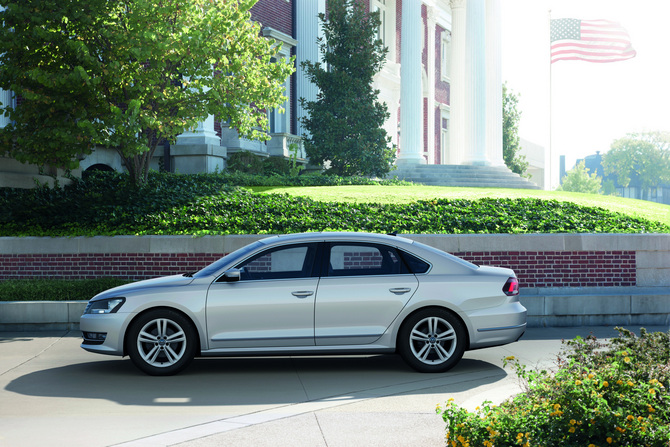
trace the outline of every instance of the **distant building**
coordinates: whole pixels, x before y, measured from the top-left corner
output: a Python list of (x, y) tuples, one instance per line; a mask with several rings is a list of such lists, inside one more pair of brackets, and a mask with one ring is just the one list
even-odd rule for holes
[(546, 170), (545, 167), (546, 160), (545, 147), (520, 137), (520, 149), (519, 154), (525, 156), (528, 163), (528, 167), (526, 172), (530, 175), (530, 180), (542, 189), (545, 189), (546, 182), (545, 177)]
[(617, 176), (614, 174), (605, 175), (602, 163), (602, 156), (598, 150), (596, 154), (590, 155), (576, 161), (576, 165), (583, 161), (590, 174), (595, 173), (597, 176), (602, 178), (603, 186), (608, 182), (612, 185), (617, 195), (621, 197), (638, 199), (650, 201), (658, 203), (670, 204), (670, 185), (663, 185), (645, 190), (641, 186), (640, 178), (632, 172), (631, 176), (631, 180), (628, 186), (624, 187), (619, 184), (617, 180)]

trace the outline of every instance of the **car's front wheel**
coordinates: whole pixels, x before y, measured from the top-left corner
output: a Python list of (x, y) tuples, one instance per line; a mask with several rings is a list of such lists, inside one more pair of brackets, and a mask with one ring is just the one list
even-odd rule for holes
[(398, 338), (398, 351), (403, 358), (411, 367), (420, 372), (435, 373), (444, 372), (455, 366), (462, 357), (465, 350), (466, 340), (466, 331), (461, 321), (447, 311), (440, 309), (426, 309), (411, 315), (404, 323), (400, 330)]
[(141, 370), (147, 374), (161, 376), (176, 374), (188, 366), (193, 359), (196, 353), (197, 334), (191, 322), (180, 313), (167, 309), (157, 309), (148, 312), (135, 319), (129, 328), (127, 340), (127, 352), (134, 364)]

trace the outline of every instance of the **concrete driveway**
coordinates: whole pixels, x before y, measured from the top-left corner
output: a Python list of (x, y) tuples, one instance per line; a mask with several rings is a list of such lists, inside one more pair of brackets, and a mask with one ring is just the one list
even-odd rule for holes
[[(0, 446), (7, 446), (190, 446), (254, 445), (259, 446), (444, 446), (444, 422), (434, 412), (436, 406), (451, 398), (471, 410), (485, 400), (498, 402), (518, 392), (519, 385), (514, 373), (502, 369), (502, 358), (513, 354), (526, 364), (550, 366), (561, 347), (561, 339), (592, 333), (601, 338), (616, 334), (611, 328), (531, 328), (520, 342), (501, 347), (468, 352), (458, 366), (446, 374), (430, 375), (413, 372), (398, 356), (315, 357), (197, 359), (181, 375), (170, 377), (149, 377), (138, 371), (129, 360), (92, 354), (79, 349), (79, 333), (0, 333)], [(667, 331), (666, 327), (649, 329)]]

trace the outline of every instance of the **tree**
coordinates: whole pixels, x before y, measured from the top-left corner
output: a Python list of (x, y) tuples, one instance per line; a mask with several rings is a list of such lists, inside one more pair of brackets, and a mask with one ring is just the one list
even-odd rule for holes
[(595, 173), (589, 174), (589, 170), (585, 166), (585, 162), (581, 160), (572, 170), (568, 171), (563, 178), (562, 183), (556, 190), (594, 194), (599, 194), (602, 186), (602, 179)]
[(506, 84), (503, 84), (503, 157), (505, 164), (511, 171), (520, 175), (524, 175), (528, 166), (525, 156), (517, 153), (521, 150), (518, 132), (518, 126), (521, 114), (517, 109), (518, 101), (518, 96), (508, 89)]
[(670, 183), (670, 137), (669, 133), (651, 132), (639, 134), (632, 133), (623, 138), (617, 140), (612, 143), (611, 148), (603, 157), (602, 164), (606, 175), (612, 174), (616, 175), (617, 181), (622, 187), (628, 187), (633, 179), (640, 188), (645, 198), (649, 189)]
[(145, 181), (153, 152), (161, 141), (173, 139), (210, 115), (228, 121), (246, 138), (266, 138), (267, 118), (265, 110), (279, 106), (284, 101), (283, 82), (293, 69), (291, 61), (270, 62), (278, 54), (275, 44), (261, 36), (259, 24), (251, 21), (249, 10), (258, 0), (165, 0), (158, 2), (151, 0), (22, 0), (8, 3), (0, 18), (5, 26), (0, 29), (0, 87), (14, 91), (23, 101), (15, 108), (3, 104), (2, 109), (14, 122), (0, 131), (0, 150), (21, 161), (39, 164), (47, 163), (69, 168), (77, 166), (77, 155), (90, 153), (95, 145), (116, 148), (135, 182)]
[(318, 164), (330, 163), (329, 172), (341, 175), (373, 175), (382, 177), (390, 172), (395, 156), (395, 148), (390, 144), (391, 139), (382, 126), (390, 116), (385, 105), (377, 100), (379, 91), (372, 88), (373, 76), (381, 70), (388, 50), (377, 37), (377, 30), (381, 24), (378, 12), (367, 13), (363, 4), (357, 0), (328, 0), (328, 16), (320, 14), (319, 18), (323, 27), (324, 37), (318, 39), (317, 43), (324, 62), (303, 62), (308, 78), (320, 89), (316, 101), (307, 101), (301, 97), (301, 103), (309, 115), (301, 120), (309, 134), (305, 138), (305, 150), (311, 162)]

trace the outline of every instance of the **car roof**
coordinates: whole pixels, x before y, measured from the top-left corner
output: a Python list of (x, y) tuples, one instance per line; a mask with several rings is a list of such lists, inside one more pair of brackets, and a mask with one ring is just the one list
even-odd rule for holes
[(342, 232), (317, 232), (299, 233), (273, 236), (262, 239), (258, 242), (268, 245), (279, 243), (299, 242), (322, 241), (355, 241), (377, 242), (398, 245), (403, 245), (405, 244), (412, 245), (415, 241), (398, 236), (377, 233), (355, 232)]

